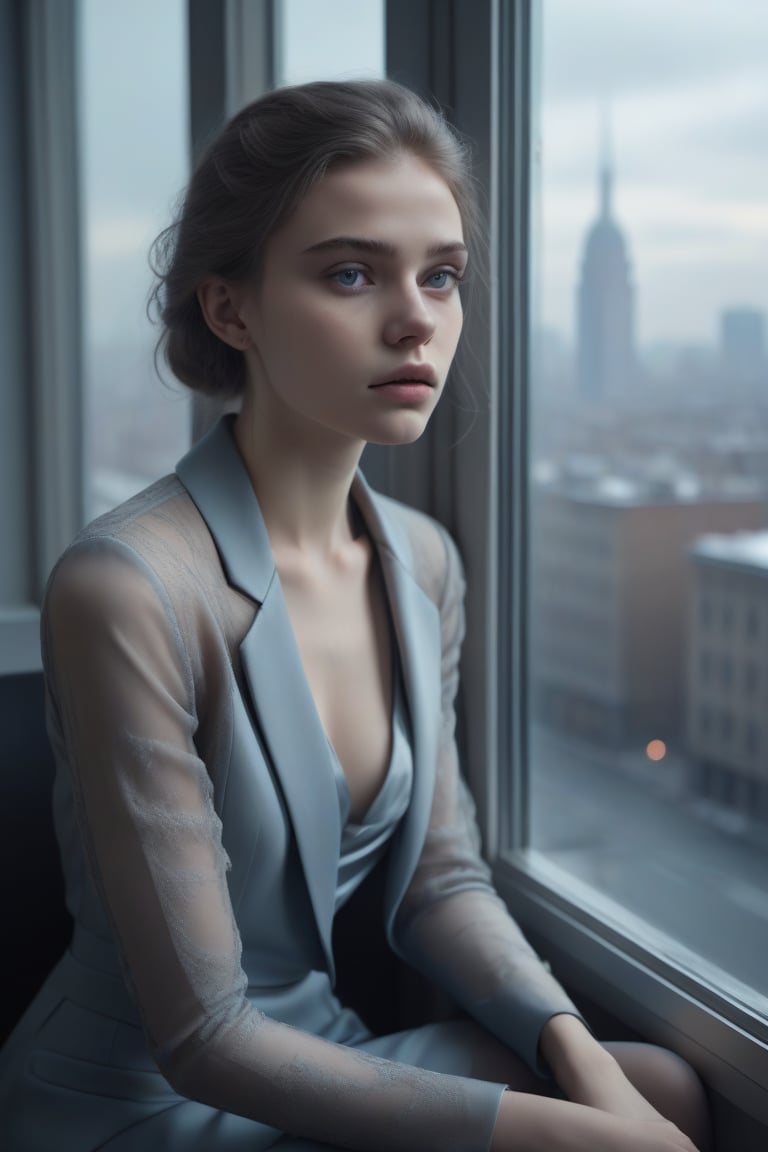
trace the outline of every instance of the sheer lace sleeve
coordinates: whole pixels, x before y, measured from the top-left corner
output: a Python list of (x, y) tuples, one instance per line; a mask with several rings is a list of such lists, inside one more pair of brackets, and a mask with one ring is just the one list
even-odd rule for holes
[(155, 1060), (179, 1093), (301, 1136), (359, 1149), (480, 1149), (488, 1146), (502, 1089), (497, 1085), (422, 1071), (336, 1045), (264, 1017), (246, 998), (246, 978), (240, 963), (241, 944), (225, 880), (228, 866), (208, 773), (195, 748), (201, 687), (195, 670), (195, 603), (170, 595), (152, 554), (140, 554), (122, 539), (96, 537), (73, 547), (58, 566), (50, 583), (44, 619), (44, 642), (53, 718), (74, 792), (94, 879), (112, 921), (128, 978), (139, 1004)]
[(491, 885), (489, 869), (480, 856), (480, 842), (472, 799), (460, 773), (455, 740), (454, 703), (458, 685), (460, 650), (464, 634), (464, 578), (456, 546), (445, 531), (434, 524), (428, 539), (418, 541), (425, 579), (440, 606), (442, 638), (442, 721), (434, 800), (425, 844), (416, 870), (395, 921), (395, 943), (404, 957), (447, 990), (456, 1002), (520, 1055), (530, 1067), (544, 1075), (548, 1071), (537, 1054), (542, 1025), (555, 1013), (579, 1013), (556, 980), (546, 970)]

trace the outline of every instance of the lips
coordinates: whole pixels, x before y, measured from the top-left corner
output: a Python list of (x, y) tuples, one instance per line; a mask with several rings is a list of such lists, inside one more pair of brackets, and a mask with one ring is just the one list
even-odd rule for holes
[(426, 384), (433, 388), (437, 386), (437, 375), (431, 365), (406, 365), (392, 371), (383, 377), (375, 381), (370, 387), (375, 388), (390, 384)]

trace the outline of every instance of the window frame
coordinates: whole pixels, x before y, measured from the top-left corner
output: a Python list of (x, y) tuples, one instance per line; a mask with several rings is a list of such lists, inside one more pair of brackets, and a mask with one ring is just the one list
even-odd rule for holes
[(495, 47), (497, 184), (493, 227), (498, 293), (497, 313), (512, 319), (493, 333), (497, 379), (510, 381), (510, 387), (497, 390), (498, 540), (487, 553), (499, 557), (497, 588), (512, 590), (496, 602), (500, 635), (513, 637), (515, 642), (500, 646), (497, 673), (500, 765), (509, 765), (509, 771), (496, 770), (499, 784), (492, 864), (497, 889), (531, 939), (574, 993), (589, 997), (645, 1038), (674, 1048), (701, 1071), (710, 1087), (759, 1121), (768, 1123), (768, 1019), (750, 1009), (738, 992), (724, 993), (703, 960), (693, 970), (685, 964), (683, 948), (669, 950), (669, 941), (595, 891), (573, 883), (529, 849), (526, 720), (528, 709), (525, 655), (527, 641), (528, 474), (527, 423), (529, 301), (536, 286), (531, 283), (530, 238), (537, 224), (531, 186), (530, 146), (537, 138), (539, 60), (542, 0), (524, 0), (513, 5), (494, 0), (492, 41)]
[[(23, 179), (9, 190), (11, 211), (19, 218), (23, 239), (13, 244), (14, 271), (24, 299), (20, 312), (23, 331), (8, 357), (12, 389), (24, 389), (23, 401), (14, 395), (2, 406), (11, 423), (11, 434), (22, 447), (12, 467), (13, 488), (26, 494), (27, 508), (8, 526), (7, 551), (18, 558), (23, 574), (23, 598), (0, 604), (0, 675), (42, 670), (39, 636), (40, 605), (49, 571), (84, 522), (84, 394), (82, 304), (82, 272), (78, 102), (79, 76), (78, 41), (79, 0), (1, 0), (3, 24), (11, 30), (5, 50), (20, 62), (17, 75), (4, 77), (5, 84), (13, 84), (21, 125), (17, 147)], [(190, 111), (192, 146), (195, 157), (231, 112), (266, 89), (271, 81), (273, 0), (226, 0), (212, 6), (208, 0), (187, 0), (190, 33)], [(199, 435), (215, 416), (200, 397), (195, 403), (193, 435)]]
[(3, 15), (13, 30), (15, 57), (21, 62), (18, 91), (22, 146), (19, 167), (23, 174), (15, 193), (24, 199), (18, 213), (23, 238), (14, 248), (24, 305), (21, 314), (21, 355), (11, 367), (11, 388), (23, 388), (23, 402), (9, 400), (6, 409), (19, 444), (23, 445), (16, 477), (17, 489), (26, 494), (27, 510), (5, 547), (26, 558), (23, 598), (0, 606), (0, 674), (37, 671), (41, 666), (39, 643), (39, 605), (48, 571), (82, 520), (81, 462), (82, 458), (81, 355), (78, 183), (76, 157), (77, 80), (75, 0), (43, 0), (31, 6), (10, 0)]

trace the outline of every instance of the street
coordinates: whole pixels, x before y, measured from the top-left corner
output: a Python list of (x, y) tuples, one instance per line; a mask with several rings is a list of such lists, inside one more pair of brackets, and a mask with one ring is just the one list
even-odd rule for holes
[(587, 883), (759, 993), (768, 998), (768, 829), (748, 825), (746, 820), (716, 810), (685, 794), (681, 762), (667, 766), (648, 764), (644, 779), (640, 757), (621, 765), (622, 754), (590, 749), (562, 735), (535, 727), (532, 733), (531, 772), (531, 846), (576, 878)]

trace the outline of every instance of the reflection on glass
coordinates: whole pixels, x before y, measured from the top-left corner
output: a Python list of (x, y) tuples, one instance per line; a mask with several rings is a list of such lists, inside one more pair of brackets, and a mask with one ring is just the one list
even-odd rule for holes
[(689, 950), (688, 959), (734, 990), (737, 981), (768, 998), (768, 389), (767, 321), (768, 161), (763, 128), (768, 119), (768, 7), (758, 0), (665, 3), (661, 0), (545, 0), (541, 28), (540, 129), (534, 173), (537, 219), (531, 408), (531, 726), (532, 848), (591, 887)]
[(189, 445), (189, 400), (185, 389), (158, 379), (152, 358), (158, 331), (147, 320), (145, 306), (152, 280), (147, 251), (156, 234), (170, 222), (173, 203), (186, 181), (188, 170), (187, 30), (185, 0), (136, 0), (128, 6), (118, 0), (81, 0), (81, 174), (82, 188), (86, 424), (85, 504), (88, 519), (107, 510), (171, 469)]

